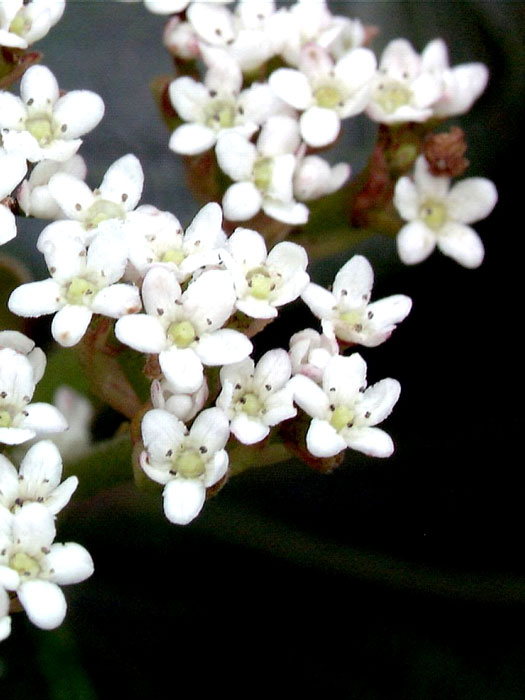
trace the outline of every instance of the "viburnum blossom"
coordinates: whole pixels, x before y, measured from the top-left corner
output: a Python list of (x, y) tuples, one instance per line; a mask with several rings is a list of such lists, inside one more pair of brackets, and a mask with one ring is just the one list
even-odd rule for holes
[(192, 393), (198, 390), (203, 380), (203, 365), (215, 366), (237, 362), (248, 356), (252, 350), (252, 344), (245, 335), (232, 329), (222, 328), (234, 311), (235, 293), (230, 274), (224, 270), (207, 270), (190, 283), (184, 293), (172, 272), (162, 267), (154, 267), (145, 276), (142, 288), (142, 296), (146, 313), (126, 316), (117, 321), (114, 332), (121, 342), (141, 352), (158, 354), (161, 370), (177, 392)]
[(313, 329), (307, 328), (296, 333), (290, 338), (289, 347), (289, 353), (292, 369), (292, 374), (303, 374), (308, 377), (319, 383), (321, 383), (323, 371), (328, 361), (331, 357), (339, 354), (339, 347), (335, 337), (319, 333)]
[(216, 147), (217, 160), (222, 170), (235, 182), (225, 192), (222, 203), (225, 217), (232, 221), (244, 221), (252, 218), (262, 209), (266, 215), (286, 223), (299, 225), (307, 222), (309, 212), (307, 207), (293, 199), (293, 177), (297, 160), (294, 153), (300, 145), (299, 127), (296, 120), (288, 116), (278, 115), (268, 119), (261, 130), (256, 145), (252, 143), (243, 135), (231, 132), (219, 136)]
[(81, 582), (90, 576), (94, 570), (92, 558), (85, 548), (78, 544), (71, 542), (63, 544), (53, 542), (56, 533), (53, 514), (41, 503), (28, 503), (13, 513), (0, 505), (0, 592), (4, 588), (10, 591), (14, 591), (32, 623), (43, 629), (54, 629), (62, 623), (66, 614), (67, 604), (60, 586)]
[(301, 374), (295, 375), (290, 381), (293, 388), (294, 400), (312, 419), (306, 437), (306, 446), (312, 455), (323, 458), (333, 456), (348, 447), (374, 457), (387, 457), (391, 455), (394, 448), (392, 440), (388, 434), (375, 426), (389, 415), (400, 394), (400, 386), (396, 379), (387, 378), (366, 389), (366, 363), (359, 354), (355, 353), (348, 357), (339, 355), (329, 359), (324, 369), (321, 386), (311, 379)]
[(268, 435), (272, 426), (295, 416), (297, 412), (293, 404), (293, 393), (289, 384), (291, 373), (291, 363), (287, 351), (280, 349), (273, 349), (264, 354), (256, 365), (250, 357), (241, 362), (222, 368), (220, 374), (222, 390), (217, 399), (217, 406), (223, 410), (230, 420), (230, 430), (241, 443), (253, 444), (262, 440)]
[(374, 278), (372, 267), (366, 258), (356, 254), (337, 272), (331, 292), (311, 282), (302, 294), (303, 300), (321, 321), (323, 332), (329, 337), (336, 337), (348, 343), (355, 343), (370, 347), (376, 346), (388, 339), (398, 323), (402, 321), (409, 313), (412, 305), (411, 299), (404, 295), (395, 295), (369, 304)]
[(0, 147), (0, 246), (13, 239), (16, 235), (17, 230), (15, 217), (8, 207), (2, 204), (2, 200), (10, 195), (18, 184), (23, 178), (27, 171), (27, 165), (25, 157), (18, 153), (9, 153)]
[(317, 45), (307, 45), (302, 51), (298, 70), (290, 68), (279, 68), (269, 76), (269, 84), (281, 99), (296, 109), (301, 111), (300, 124), (301, 136), (307, 144), (316, 148), (325, 146), (335, 141), (339, 133), (342, 119), (357, 115), (364, 110), (369, 101), (376, 69), (376, 59), (371, 50), (364, 48), (357, 48), (349, 52), (335, 62), (327, 51)]
[(78, 484), (77, 476), (71, 476), (61, 483), (62, 471), (62, 459), (57, 447), (49, 440), (41, 440), (30, 447), (22, 460), (18, 471), (5, 456), (0, 455), (0, 505), (13, 511), (31, 502), (37, 502), (43, 504), (54, 516), (67, 505)]
[(0, 351), (0, 443), (14, 445), (22, 443), (44, 433), (51, 433), (63, 431), (67, 428), (67, 422), (57, 408), (46, 403), (30, 403), (35, 389), (35, 379), (32, 364), (26, 356), (8, 347), (3, 347)]
[(277, 308), (294, 300), (303, 292), (309, 281), (309, 276), (306, 271), (308, 260), (307, 254), (304, 248), (293, 242), (286, 241), (276, 244), (268, 254), (264, 238), (257, 232), (249, 229), (238, 227), (227, 241), (227, 255), (223, 255), (225, 265), (231, 272), (234, 282), (237, 299), (235, 303), (236, 308), (248, 316), (255, 318), (275, 318), (278, 313)]
[(433, 112), (432, 106), (442, 95), (442, 81), (440, 73), (436, 74), (424, 65), (422, 58), (406, 39), (396, 39), (389, 43), (382, 54), (370, 101), (367, 108), (367, 114), (373, 120), (388, 124), (404, 122), (424, 122), (432, 116)]
[(210, 408), (200, 413), (194, 421), (189, 432), (184, 424), (168, 411), (154, 409), (146, 413), (142, 421), (142, 436), (145, 448), (140, 457), (140, 465), (147, 475), (156, 482), (164, 485), (163, 500), (165, 516), (172, 522), (178, 524), (187, 524), (196, 517), (204, 505), (207, 488), (215, 484), (226, 475), (229, 461), (228, 454), (224, 448), (230, 435), (228, 420), (224, 413), (218, 408)]
[(311, 155), (304, 157), (299, 157), (297, 165), (294, 173), (293, 184), (293, 188), (294, 196), (301, 201), (308, 201), (319, 198), (332, 193), (340, 189), (350, 176), (351, 172), (351, 168), (349, 164), (345, 163), (339, 163), (332, 166), (325, 160), (319, 156)]
[(394, 203), (401, 217), (409, 222), (400, 229), (397, 238), (397, 247), (401, 260), (407, 264), (419, 263), (430, 255), (437, 244), (441, 252), (468, 268), (474, 268), (480, 265), (484, 256), (484, 248), (481, 239), (470, 225), (488, 216), (497, 202), (497, 189), (491, 181), (482, 177), (467, 178), (451, 186), (451, 178), (444, 176), (434, 176), (430, 173), (427, 161), (423, 155), (416, 160), (413, 179), (407, 176), (400, 178), (395, 186)]
[(37, 317), (56, 312), (51, 327), (52, 335), (59, 344), (68, 347), (77, 344), (85, 334), (93, 314), (97, 313), (114, 318), (139, 311), (141, 307), (139, 292), (134, 285), (118, 282), (124, 274), (127, 260), (127, 251), (124, 241), (115, 233), (108, 232), (98, 234), (87, 249), (78, 238), (72, 238), (61, 230), (55, 230), (54, 235), (49, 235), (43, 246), (47, 265), (52, 277), (46, 280), (24, 284), (14, 290), (8, 302), (9, 308), (15, 314), (26, 317)]
[(69, 159), (78, 149), (83, 141), (79, 137), (92, 130), (102, 119), (104, 112), (104, 103), (98, 95), (88, 90), (78, 90), (67, 93), (61, 97), (57, 80), (47, 67), (37, 65), (31, 67), (25, 72), (20, 85), (20, 97), (4, 91), (0, 92), (0, 127), (4, 149), (10, 152), (18, 152), (31, 162), (36, 162), (46, 159), (62, 161)]
[(0, 46), (24, 49), (44, 37), (49, 31), (61, 18), (65, 8), (65, 0), (6, 0), (1, 0), (0, 5)]

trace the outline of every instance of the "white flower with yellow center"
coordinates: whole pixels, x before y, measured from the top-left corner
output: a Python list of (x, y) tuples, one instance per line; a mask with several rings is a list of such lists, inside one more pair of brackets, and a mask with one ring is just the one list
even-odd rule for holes
[(0, 589), (4, 588), (10, 591), (15, 591), (31, 622), (42, 629), (54, 629), (62, 623), (66, 614), (67, 604), (60, 586), (81, 582), (90, 576), (94, 570), (92, 558), (85, 548), (75, 543), (53, 543), (56, 534), (53, 515), (46, 507), (38, 503), (29, 503), (13, 513), (0, 505)]
[(397, 247), (401, 260), (407, 264), (419, 263), (430, 255), (436, 246), (445, 254), (467, 268), (474, 268), (480, 265), (484, 256), (484, 249), (482, 241), (474, 229), (469, 225), (483, 219), (489, 215), (497, 201), (497, 190), (490, 180), (480, 177), (468, 178), (457, 183), (451, 187), (450, 178), (443, 176), (434, 176), (430, 173), (427, 160), (421, 155), (416, 161), (413, 180), (409, 177), (402, 177), (397, 182), (394, 195), (394, 203), (401, 217), (409, 222), (400, 229), (397, 238)]
[(22, 443), (44, 433), (51, 433), (63, 431), (67, 428), (67, 423), (64, 417), (57, 408), (46, 403), (30, 403), (35, 389), (35, 379), (33, 366), (27, 357), (9, 347), (5, 347), (0, 350), (0, 443), (15, 445)]
[(412, 305), (411, 299), (404, 295), (394, 295), (369, 304), (374, 280), (373, 269), (366, 258), (356, 254), (337, 272), (331, 292), (318, 285), (310, 283), (301, 296), (303, 300), (321, 321), (323, 332), (331, 338), (336, 337), (348, 343), (355, 343), (370, 347), (375, 347), (388, 339), (398, 323), (402, 321), (409, 313)]
[(424, 122), (433, 115), (432, 105), (439, 99), (442, 91), (440, 75), (426, 69), (421, 57), (406, 39), (396, 39), (389, 43), (382, 54), (378, 72), (374, 82), (371, 98), (367, 108), (367, 115), (375, 121), (390, 124), (405, 122)]
[(8, 197), (23, 178), (27, 171), (27, 163), (25, 157), (18, 153), (9, 153), (0, 147), (0, 246), (13, 239), (16, 235), (17, 230), (15, 217), (8, 207), (1, 203), (4, 198)]
[(129, 316), (120, 319), (115, 326), (116, 337), (123, 343), (141, 352), (158, 354), (161, 370), (176, 392), (189, 394), (199, 390), (203, 381), (203, 365), (216, 366), (237, 362), (248, 356), (252, 350), (252, 345), (246, 336), (235, 330), (222, 328), (234, 311), (235, 293), (231, 276), (227, 271), (217, 270), (204, 271), (198, 278), (191, 282), (183, 294), (174, 273), (163, 267), (153, 267), (145, 276), (142, 288), (142, 296), (146, 313)]
[(127, 260), (127, 251), (125, 243), (116, 233), (109, 232), (97, 235), (88, 249), (78, 238), (72, 238), (63, 231), (58, 230), (48, 236), (43, 247), (47, 265), (52, 277), (46, 280), (24, 284), (14, 290), (8, 302), (10, 310), (17, 315), (25, 317), (37, 317), (56, 312), (51, 327), (52, 334), (56, 341), (67, 348), (79, 342), (85, 333), (94, 313), (116, 318), (139, 311), (141, 306), (138, 289), (130, 284), (118, 283), (125, 271)]
[(291, 363), (287, 351), (280, 349), (274, 349), (264, 354), (256, 365), (250, 357), (241, 362), (222, 368), (220, 374), (222, 390), (217, 400), (217, 406), (223, 410), (231, 422), (230, 430), (241, 443), (253, 444), (262, 440), (269, 434), (271, 427), (296, 415), (296, 410), (293, 404), (293, 394), (289, 384), (291, 373)]
[(335, 63), (327, 51), (316, 45), (307, 45), (302, 52), (298, 70), (290, 68), (277, 69), (269, 76), (269, 85), (282, 100), (301, 112), (300, 123), (301, 136), (308, 145), (318, 148), (334, 142), (339, 133), (342, 119), (356, 115), (364, 110), (369, 100), (376, 69), (376, 57), (369, 49), (357, 48), (349, 52)]
[(228, 420), (224, 413), (218, 408), (210, 408), (200, 413), (194, 421), (189, 432), (184, 424), (168, 411), (156, 409), (146, 412), (142, 422), (142, 436), (145, 449), (140, 456), (141, 467), (152, 480), (164, 485), (163, 500), (165, 516), (172, 522), (178, 524), (187, 524), (196, 517), (204, 505), (207, 488), (217, 483), (227, 472), (229, 460), (225, 447), (230, 434)]
[(273, 318), (277, 316), (279, 307), (296, 299), (305, 289), (309, 281), (309, 276), (306, 271), (308, 259), (305, 249), (297, 244), (287, 241), (279, 243), (268, 253), (264, 239), (258, 232), (249, 229), (238, 227), (227, 241), (227, 253), (224, 257), (224, 263), (233, 276), (237, 299), (235, 303), (237, 309), (253, 318)]
[(72, 157), (83, 142), (79, 137), (92, 130), (100, 121), (104, 113), (104, 103), (98, 95), (88, 90), (71, 91), (60, 97), (59, 86), (54, 76), (46, 66), (35, 65), (29, 68), (23, 76), (20, 87), (20, 97), (4, 91), (0, 92), (0, 127), (3, 144), (6, 151), (20, 153), (31, 162), (37, 162), (45, 159), (63, 161)]
[(0, 349), (7, 347), (25, 356), (29, 361), (33, 370), (33, 380), (36, 385), (43, 377), (47, 361), (45, 354), (40, 348), (36, 347), (34, 341), (18, 331), (12, 331), (6, 330), (0, 332)]
[(64, 508), (69, 501), (78, 484), (78, 478), (73, 475), (61, 483), (62, 471), (62, 458), (56, 446), (49, 440), (41, 440), (32, 446), (23, 458), (18, 471), (6, 457), (0, 454), (0, 505), (13, 511), (31, 502), (37, 502), (43, 504), (54, 515)]
[(306, 437), (306, 446), (312, 455), (323, 458), (333, 456), (348, 447), (374, 457), (389, 457), (395, 449), (392, 440), (388, 434), (375, 426), (389, 415), (400, 394), (400, 386), (396, 379), (387, 378), (366, 389), (366, 364), (359, 354), (355, 353), (348, 357), (338, 355), (330, 359), (324, 368), (321, 387), (311, 379), (298, 373), (290, 380), (293, 390), (295, 402), (312, 418)]
[(1, 0), (0, 5), (0, 46), (5, 46), (24, 49), (44, 37), (49, 31), (60, 19), (65, 9), (65, 0), (29, 0), (25, 2), (21, 0)]

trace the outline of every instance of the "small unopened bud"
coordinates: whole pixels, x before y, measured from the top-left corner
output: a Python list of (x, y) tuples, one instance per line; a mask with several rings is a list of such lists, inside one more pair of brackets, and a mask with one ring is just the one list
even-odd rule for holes
[(456, 177), (464, 173), (470, 162), (464, 157), (467, 147), (463, 130), (458, 127), (452, 127), (449, 132), (434, 134), (429, 134), (426, 138), (423, 145), (423, 152), (429, 165), (430, 172), (435, 176), (443, 176)]

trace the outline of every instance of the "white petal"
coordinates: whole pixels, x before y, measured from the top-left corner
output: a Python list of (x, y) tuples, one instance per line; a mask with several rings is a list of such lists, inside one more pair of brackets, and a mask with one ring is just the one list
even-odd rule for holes
[(367, 388), (359, 405), (359, 413), (363, 416), (366, 414), (370, 414), (366, 419), (367, 425), (374, 426), (382, 422), (390, 414), (400, 395), (401, 387), (398, 381), (390, 378), (386, 378)]
[(205, 501), (206, 489), (202, 481), (198, 480), (178, 478), (170, 481), (166, 484), (163, 494), (164, 512), (169, 521), (177, 524), (184, 525), (190, 522), (200, 513)]
[(23, 178), (27, 171), (27, 164), (25, 159), (20, 153), (8, 153), (0, 151), (0, 200), (11, 194), (14, 189)]
[(56, 488), (53, 491), (45, 500), (45, 507), (54, 515), (58, 514), (69, 502), (74, 492), (78, 486), (78, 478), (75, 476), (71, 476)]
[(248, 270), (261, 265), (265, 262), (267, 255), (266, 244), (262, 235), (256, 231), (241, 227), (237, 227), (227, 241), (227, 246), (234, 259)]
[(33, 430), (37, 433), (52, 433), (61, 432), (67, 429), (68, 425), (66, 420), (60, 411), (55, 407), (50, 404), (44, 403), (34, 403), (27, 406), (24, 410), (25, 415), (18, 426), (22, 429), (26, 429)]
[(82, 546), (76, 543), (71, 542), (63, 544), (61, 543), (52, 544), (50, 553), (45, 558), (46, 564), (55, 571), (50, 575), (50, 580), (55, 583), (61, 585), (67, 585), (81, 582), (91, 576), (94, 570), (93, 561), (88, 551)]
[(46, 66), (39, 65), (29, 67), (22, 79), (20, 87), (20, 93), (22, 100), (26, 103), (31, 102), (31, 110), (36, 112), (41, 111), (46, 111), (58, 100), (59, 94), (59, 87), (56, 79), (53, 74)]
[(7, 590), (16, 590), (20, 583), (20, 578), (17, 572), (8, 566), (0, 565), (0, 595), (4, 588)]
[(8, 459), (4, 455), (0, 455), (0, 505), (10, 508), (18, 496), (18, 473), (16, 469)]
[(411, 221), (418, 218), (419, 210), (419, 198), (417, 189), (411, 178), (405, 176), (400, 178), (396, 184), (394, 194), (393, 202), (399, 213), (402, 218), (407, 221)]
[(227, 418), (223, 411), (218, 408), (211, 408), (203, 411), (196, 418), (190, 430), (190, 438), (192, 442), (197, 445), (206, 447), (210, 454), (218, 451), (224, 449), (229, 437), (229, 423)]
[(487, 217), (491, 212), (496, 204), (498, 197), (497, 191), (493, 182), (485, 178), (478, 177), (474, 178), (468, 178), (455, 184), (451, 189), (446, 199), (446, 206), (449, 217), (462, 224), (472, 224)]
[(290, 381), (289, 385), (292, 390), (295, 403), (309, 415), (313, 417), (323, 418), (327, 413), (329, 405), (328, 399), (324, 391), (312, 380), (303, 375), (296, 375)]
[(309, 109), (301, 115), (300, 122), (300, 126), (301, 134), (305, 142), (311, 146), (317, 148), (323, 147), (332, 143), (336, 140), (340, 130), (340, 119), (337, 113), (333, 110), (315, 106)]
[(346, 442), (328, 422), (317, 418), (313, 418), (306, 436), (306, 444), (309, 451), (313, 456), (324, 458), (334, 456), (346, 448)]
[(271, 429), (261, 421), (247, 415), (244, 411), (234, 417), (231, 424), (231, 431), (241, 443), (249, 445), (262, 441), (269, 433)]
[(397, 248), (400, 259), (406, 264), (415, 264), (420, 262), (427, 258), (434, 250), (436, 243), (436, 237), (429, 228), (419, 221), (414, 221), (402, 227), (397, 236)]
[(257, 149), (248, 139), (233, 131), (229, 131), (218, 137), (215, 151), (220, 168), (234, 181), (244, 181), (250, 179), (257, 156)]
[(77, 138), (87, 133), (96, 127), (101, 120), (104, 114), (104, 103), (101, 97), (95, 93), (87, 90), (76, 90), (66, 94), (58, 100), (53, 111), (53, 117), (56, 122), (61, 125), (61, 131), (68, 140)]
[(13, 539), (20, 545), (20, 549), (32, 556), (36, 555), (41, 556), (41, 547), (49, 547), (53, 541), (56, 533), (53, 516), (43, 504), (34, 502), (26, 504), (15, 513), (13, 518), (12, 529)]
[(0, 203), (0, 246), (15, 238), (17, 231), (15, 215), (6, 207)]
[(51, 440), (41, 440), (30, 448), (21, 462), (19, 472), (23, 475), (26, 488), (31, 489), (46, 483), (49, 491), (57, 487), (60, 482), (62, 473), (62, 461), (59, 450)]
[(222, 326), (229, 318), (233, 311), (236, 297), (231, 276), (227, 271), (219, 270), (209, 270), (200, 275), (195, 281), (190, 284), (182, 297), (182, 305), (185, 312), (190, 316), (193, 324), (199, 335), (207, 334)]
[(437, 241), (439, 249), (446, 255), (452, 258), (457, 262), (467, 268), (475, 268), (480, 266), (484, 257), (484, 246), (478, 234), (470, 227), (454, 222), (450, 222), (443, 227)]
[(169, 148), (175, 152), (184, 155), (194, 155), (202, 153), (213, 147), (216, 141), (216, 133), (210, 128), (201, 124), (191, 123), (189, 124), (184, 124), (175, 129), (170, 138), (169, 143)]
[(115, 326), (115, 334), (119, 341), (141, 352), (148, 353), (158, 353), (165, 349), (167, 344), (166, 335), (164, 329), (157, 318), (143, 314), (132, 315), (126, 316), (118, 320)]
[(196, 347), (196, 352), (204, 364), (210, 366), (214, 366), (238, 362), (250, 355), (253, 349), (251, 341), (243, 334), (237, 331), (230, 329), (221, 329), (201, 338)]
[(123, 283), (121, 284), (114, 284), (101, 290), (97, 294), (93, 300), (91, 309), (95, 313), (99, 313), (114, 318), (119, 318), (127, 314), (133, 314), (141, 310), (141, 303), (138, 288), (133, 285)]
[(84, 212), (92, 205), (95, 200), (93, 193), (85, 182), (67, 173), (60, 172), (50, 178), (49, 183), (49, 189), (53, 197), (57, 202), (68, 218), (76, 220), (81, 219)]
[(6, 91), (0, 91), (0, 128), (15, 129), (20, 128), (20, 124), (24, 124), (27, 116), (27, 110), (22, 100), (11, 93)]
[(88, 327), (92, 317), (92, 313), (90, 309), (84, 306), (67, 304), (55, 314), (51, 327), (51, 331), (54, 338), (58, 343), (65, 347), (70, 347), (78, 343), (84, 335)]
[(229, 460), (228, 454), (225, 450), (221, 450), (214, 454), (212, 459), (207, 462), (206, 467), (206, 473), (204, 477), (204, 485), (208, 487), (212, 486), (225, 476), (228, 470)]
[(24, 284), (14, 290), (11, 295), (8, 302), (8, 306), (11, 312), (17, 315), (25, 317), (36, 317), (55, 312), (60, 306), (60, 299), (61, 293), (60, 286), (52, 279)]
[(255, 368), (254, 375), (254, 385), (258, 387), (262, 390), (267, 386), (271, 387), (270, 391), (276, 391), (282, 388), (290, 378), (291, 374), (291, 362), (288, 354), (285, 350), (278, 348), (266, 352), (260, 359)]
[(42, 629), (53, 629), (59, 626), (64, 620), (67, 608), (65, 598), (60, 588), (54, 583), (37, 579), (23, 583), (17, 591), (18, 597), (28, 616), (32, 623)]
[(188, 76), (183, 76), (171, 82), (168, 89), (171, 102), (174, 108), (183, 120), (189, 122), (199, 122), (203, 119), (205, 106), (210, 102), (210, 96), (208, 90), (204, 84), (199, 82)]
[(353, 428), (348, 431), (347, 440), (347, 444), (350, 448), (364, 453), (370, 456), (384, 458), (391, 456), (394, 450), (393, 442), (390, 436), (381, 429), (372, 427), (364, 427), (362, 428)]
[(331, 318), (334, 314), (334, 308), (337, 304), (337, 301), (334, 295), (326, 289), (314, 283), (310, 283), (303, 292), (301, 297), (304, 302), (310, 309), (315, 316), (321, 319), (326, 318)]
[(245, 221), (250, 219), (257, 214), (261, 207), (262, 201), (262, 195), (252, 182), (239, 182), (230, 186), (225, 193), (222, 202), (225, 218), (231, 221)]
[(354, 307), (359, 307), (363, 305), (363, 302), (369, 299), (374, 280), (374, 276), (372, 267), (369, 262), (364, 256), (358, 255), (354, 255), (339, 271), (335, 278), (333, 286), (333, 292), (337, 299), (344, 297), (345, 306)]
[(144, 176), (141, 164), (137, 157), (132, 154), (127, 154), (116, 161), (109, 167), (104, 177), (99, 189), (103, 198), (116, 202), (124, 207), (125, 211), (131, 211), (136, 207), (141, 197), (144, 181)]
[(312, 101), (312, 94), (308, 79), (304, 74), (297, 70), (288, 68), (282, 68), (275, 71), (270, 75), (269, 80), (270, 86), (279, 97), (288, 104), (299, 110), (304, 110), (308, 108)]
[(176, 450), (184, 439), (186, 431), (184, 424), (178, 419), (167, 411), (160, 409), (153, 409), (144, 415), (141, 426), (142, 436), (145, 448), (151, 457), (152, 466), (168, 466), (170, 463), (170, 457), (165, 454), (170, 450)]
[(325, 368), (323, 375), (323, 388), (326, 395), (331, 397), (332, 401), (337, 404), (352, 405), (359, 394), (359, 390), (366, 385), (366, 372), (367, 368), (364, 360), (357, 352), (349, 356), (337, 356), (330, 358)]
[(186, 393), (192, 393), (198, 390), (202, 383), (203, 379), (203, 368), (202, 363), (195, 351), (191, 348), (181, 349), (172, 346), (172, 348), (159, 354), (159, 361), (162, 371), (168, 380), (173, 386), (177, 392)]
[(207, 247), (214, 248), (222, 246), (226, 239), (225, 235), (222, 229), (222, 211), (220, 205), (215, 202), (210, 202), (201, 208), (192, 221), (186, 230), (184, 236), (184, 247), (197, 247), (204, 243)]

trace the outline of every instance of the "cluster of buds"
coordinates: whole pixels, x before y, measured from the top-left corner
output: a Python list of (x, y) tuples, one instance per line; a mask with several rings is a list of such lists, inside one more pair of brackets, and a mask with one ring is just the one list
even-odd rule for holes
[[(169, 120), (177, 119), (168, 147), (191, 162), (207, 154), (213, 195), (185, 228), (174, 214), (140, 202), (145, 178), (140, 161), (130, 152), (110, 165), (96, 190), (86, 184), (86, 165), (78, 153), (83, 137), (102, 120), (105, 105), (99, 95), (87, 90), (61, 91), (53, 74), (46, 66), (25, 65), (18, 95), (0, 89), (0, 245), (16, 236), (16, 213), (50, 220), (36, 241), (50, 273), (47, 279), (21, 284), (11, 292), (7, 308), (18, 317), (31, 318), (54, 314), (50, 331), (59, 347), (76, 348), (94, 393), (123, 415), (133, 447), (133, 470), (162, 485), (165, 516), (174, 524), (189, 524), (235, 470), (239, 452), (253, 445), (254, 458), (264, 462), (266, 448), (283, 445), (282, 459), (291, 452), (322, 472), (334, 467), (348, 448), (376, 457), (389, 457), (395, 448), (391, 436), (378, 426), (388, 417), (400, 395), (399, 381), (389, 377), (367, 387), (367, 366), (355, 345), (373, 348), (386, 341), (411, 310), (412, 300), (403, 293), (371, 301), (374, 273), (366, 257), (355, 255), (337, 272), (330, 290), (309, 281), (307, 247), (285, 238), (310, 219), (307, 203), (347, 188), (348, 221), (379, 212), (397, 227), (399, 256), (407, 265), (423, 261), (436, 247), (466, 267), (478, 267), (484, 256), (482, 241), (470, 225), (489, 215), (498, 197), (493, 183), (481, 177), (450, 184), (463, 157), (461, 137), (447, 157), (449, 139), (430, 134), (440, 120), (466, 112), (486, 86), (488, 70), (478, 62), (450, 68), (444, 41), (431, 41), (420, 56), (404, 38), (391, 42), (378, 59), (368, 44), (376, 32), (359, 21), (333, 15), (323, 0), (302, 0), (279, 10), (271, 0), (240, 0), (232, 11), (229, 1), (144, 0), (148, 10), (170, 15), (163, 38), (180, 75), (165, 85)], [(45, 356), (25, 334), (0, 331), (0, 441), (9, 453), (0, 455), (0, 640), (10, 634), (10, 607), (15, 595), (35, 625), (50, 629), (62, 623), (66, 608), (60, 585), (84, 580), (93, 572), (92, 558), (80, 544), (54, 544), (56, 515), (67, 504), (78, 483), (74, 476), (61, 483), (62, 459), (57, 444), (69, 454), (73, 435), (76, 455), (90, 453), (89, 410), (69, 393), (61, 405), (76, 404), (71, 412), (31, 399), (47, 365)], [(16, 54), (2, 88), (17, 80), (23, 51), (61, 18), (63, 2), (0, 2), (0, 44)], [(353, 192), (348, 163), (330, 164), (317, 153), (335, 143), (345, 122), (361, 114), (379, 123), (380, 137), (366, 177)], [(254, 339), (289, 304), (301, 298), (318, 321), (259, 357)], [(205, 67), (201, 81), (196, 66)]]

